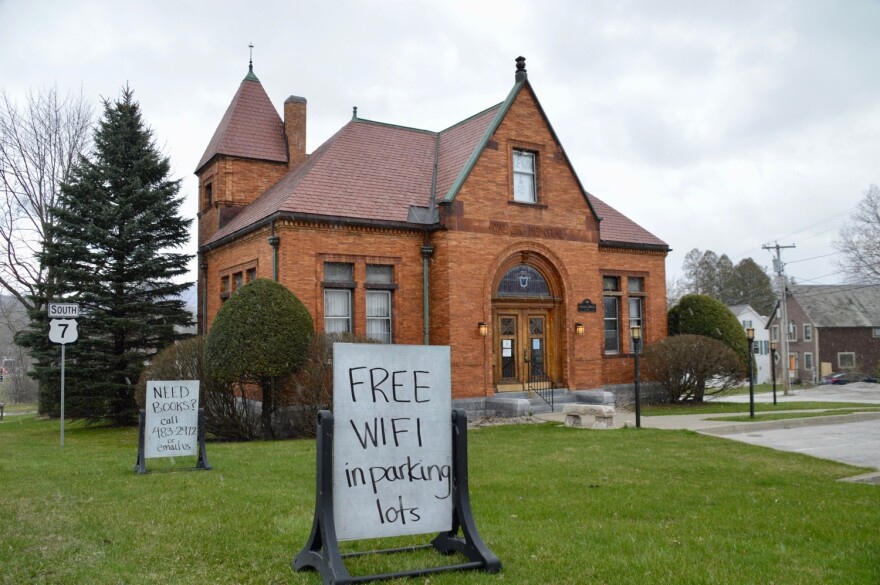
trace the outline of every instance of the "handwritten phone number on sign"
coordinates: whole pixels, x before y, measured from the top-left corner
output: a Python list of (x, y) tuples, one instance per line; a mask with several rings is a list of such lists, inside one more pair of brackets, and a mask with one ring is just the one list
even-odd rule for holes
[(176, 426), (178, 427), (163, 426), (159, 427), (155, 427), (151, 430), (151, 434), (155, 435), (158, 438), (166, 438), (178, 436), (197, 436), (197, 426)]

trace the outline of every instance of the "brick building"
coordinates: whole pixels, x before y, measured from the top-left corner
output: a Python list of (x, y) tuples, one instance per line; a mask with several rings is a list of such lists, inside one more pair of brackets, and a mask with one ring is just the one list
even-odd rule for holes
[(788, 347), (788, 370), (792, 381), (799, 380), (808, 383), (818, 381), (821, 377), (836, 372), (856, 372), (876, 376), (880, 362), (880, 285), (793, 285), (786, 288), (787, 299), (788, 327), (780, 327), (781, 321), (775, 312), (769, 319), (770, 340), (779, 340), (782, 331), (786, 331)]
[(442, 344), (451, 346), (453, 399), (477, 408), (500, 393), (528, 390), (528, 381), (543, 373), (557, 387), (572, 390), (623, 389), (634, 374), (628, 327), (640, 323), (647, 343), (666, 336), (665, 259), (668, 245), (584, 189), (527, 78), (524, 59), (518, 58), (514, 85), (504, 101), (438, 133), (362, 119), (356, 115), (310, 155), (305, 153), (306, 100), (292, 95), (285, 102), (282, 120), (251, 69), (241, 83), (196, 169), (199, 182), (199, 328), (206, 331), (226, 297), (255, 277), (275, 278), (293, 291), (311, 311), (318, 331), (349, 331), (397, 344)]

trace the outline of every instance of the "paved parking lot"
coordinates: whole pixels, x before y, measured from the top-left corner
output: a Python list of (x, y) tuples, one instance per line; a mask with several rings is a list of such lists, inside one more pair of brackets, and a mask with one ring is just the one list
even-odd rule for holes
[[(722, 435), (726, 438), (777, 449), (808, 454), (812, 456), (834, 460), (858, 466), (880, 470), (880, 418), (839, 424), (821, 424), (764, 430), (758, 430)], [(839, 386), (823, 386), (797, 391), (793, 396), (783, 396), (781, 392), (777, 392), (777, 403), (782, 404), (791, 404), (795, 410), (798, 402), (812, 401), (827, 402), (850, 402), (864, 404), (880, 404), (880, 384), (856, 383)], [(756, 394), (756, 402), (772, 402), (772, 394)], [(735, 396), (733, 401), (748, 402), (749, 396)]]

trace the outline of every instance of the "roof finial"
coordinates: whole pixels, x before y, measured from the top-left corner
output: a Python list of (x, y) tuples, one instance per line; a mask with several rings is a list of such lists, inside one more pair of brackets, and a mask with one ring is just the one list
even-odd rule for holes
[(357, 106), (353, 106), (353, 110), (352, 119), (354, 120), (358, 119), (357, 112), (358, 109)]
[(252, 42), (248, 44), (249, 48), (249, 54), (250, 52), (249, 61), (249, 71), (252, 72), (253, 70), (253, 58), (252, 60), (254, 46)]
[(527, 79), (527, 71), (525, 67), (525, 57), (520, 56), (516, 58), (516, 65), (515, 82), (519, 82), (523, 81)]

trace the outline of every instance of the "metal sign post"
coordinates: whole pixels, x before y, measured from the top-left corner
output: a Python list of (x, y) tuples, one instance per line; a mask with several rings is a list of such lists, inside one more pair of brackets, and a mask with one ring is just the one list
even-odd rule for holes
[(65, 376), (66, 344), (75, 342), (78, 338), (78, 332), (76, 319), (79, 315), (79, 305), (75, 303), (50, 303), (48, 307), (49, 323), (49, 341), (61, 345), (61, 375), (60, 398), (60, 445), (64, 448), (65, 400)]

